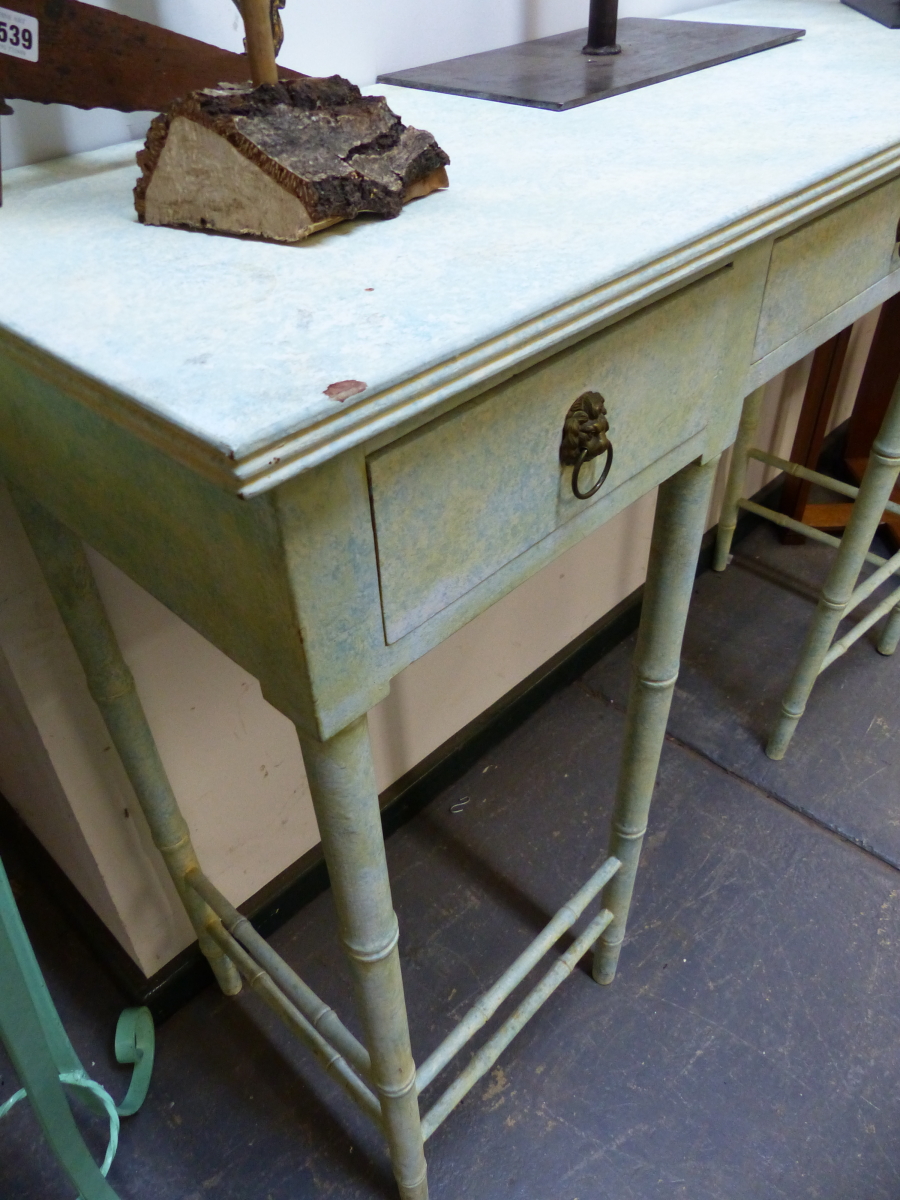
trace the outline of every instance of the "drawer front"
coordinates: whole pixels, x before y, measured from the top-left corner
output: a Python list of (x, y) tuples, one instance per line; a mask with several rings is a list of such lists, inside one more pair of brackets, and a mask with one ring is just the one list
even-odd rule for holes
[(898, 227), (900, 220), (900, 179), (895, 179), (774, 241), (753, 357), (758, 361), (888, 275), (900, 265), (897, 253)]
[[(396, 642), (580, 512), (703, 429), (716, 394), (716, 381), (725, 360), (737, 271), (727, 267), (545, 361), (370, 456), (367, 461), (386, 641)], [(559, 448), (565, 415), (573, 401), (586, 391), (599, 391), (606, 399), (614, 459), (608, 479), (594, 500), (576, 500), (571, 489), (572, 468), (559, 466)], [(582, 470), (578, 485), (585, 492), (606, 460), (601, 457)]]

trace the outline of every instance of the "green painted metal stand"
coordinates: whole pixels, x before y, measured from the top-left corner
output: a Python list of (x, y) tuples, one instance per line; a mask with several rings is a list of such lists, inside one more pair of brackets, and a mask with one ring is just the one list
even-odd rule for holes
[[(900, 469), (900, 387), (898, 383), (873, 448), (861, 486), (857, 488), (753, 447), (752, 443), (759, 420), (763, 389), (753, 392), (745, 402), (727, 484), (714, 559), (715, 570), (725, 570), (739, 510), (744, 509), (792, 531), (838, 549), (783, 700), (781, 714), (765, 749), (768, 756), (776, 761), (784, 756), (818, 676), (883, 617), (889, 616), (876, 648), (884, 655), (893, 654), (900, 639), (900, 588), (896, 588), (843, 636), (835, 638), (841, 621), (900, 570), (900, 552), (886, 559), (868, 549), (885, 512), (900, 513), (900, 507), (889, 500)], [(747, 465), (752, 458), (849, 497), (855, 500), (849, 523), (841, 539), (741, 497)], [(877, 568), (859, 584), (859, 576), (865, 561)]]
[[(0, 862), (0, 1034), (22, 1086), (0, 1109), (0, 1118), (26, 1096), (36, 1114), (54, 1154), (84, 1200), (116, 1200), (116, 1194), (105, 1178), (118, 1147), (119, 1117), (132, 1115), (141, 1107), (149, 1086), (154, 1056), (154, 1027), (148, 1008), (124, 1010), (117, 1025), (115, 1047), (118, 1062), (135, 1064), (132, 1079), (123, 1102), (117, 1106), (103, 1087), (86, 1074), (66, 1034), (50, 996), (18, 912), (5, 870)], [(107, 1115), (110, 1125), (110, 1138), (104, 1162), (96, 1165), (73, 1118), (65, 1088), (76, 1088), (89, 1107)]]
[[(398, 951), (398, 922), (393, 910), (366, 718), (359, 718), (325, 743), (299, 735), (339, 920), (341, 942), (350, 966), (365, 1044), (361, 1044), (333, 1012), (286, 964), (202, 872), (157, 751), (131, 675), (116, 642), (80, 540), (44, 509), (18, 491), (12, 492), (26, 530), (151, 831), (223, 992), (236, 995), (244, 978), (385, 1134), (402, 1200), (428, 1200), (424, 1143), (591, 948), (596, 946), (595, 979), (606, 984), (612, 980), (624, 934), (676, 674), (687, 611), (716, 463), (686, 467), (660, 488), (609, 856), (417, 1070), (412, 1055)], [(602, 907), (427, 1111), (420, 1116), (419, 1097), (603, 891)]]

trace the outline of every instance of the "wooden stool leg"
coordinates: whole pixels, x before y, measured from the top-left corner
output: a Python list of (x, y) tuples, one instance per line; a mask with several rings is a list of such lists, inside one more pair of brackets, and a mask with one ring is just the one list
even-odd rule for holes
[[(816, 470), (823, 447), (827, 426), (834, 404), (852, 332), (851, 325), (815, 350), (791, 452), (789, 456), (791, 462)], [(796, 520), (816, 526), (817, 522), (812, 514), (806, 515), (812, 483), (799, 477), (788, 477), (785, 481), (780, 504), (780, 512)], [(794, 531), (781, 529), (781, 541), (787, 544), (803, 544), (806, 538)]]
[(365, 718), (361, 718), (324, 744), (302, 735), (300, 740), (339, 921), (341, 940), (352, 970), (359, 1012), (372, 1065), (372, 1082), (380, 1098), (385, 1132), (402, 1200), (427, 1200), (428, 1192), (423, 1140), (398, 951), (398, 923), (393, 911), (376, 787)]
[(900, 377), (900, 292), (883, 304), (862, 376), (848, 427), (845, 462), (857, 483), (861, 482), (870, 449), (885, 416), (895, 385)]
[(724, 571), (727, 565), (732, 541), (736, 527), (739, 509), (739, 502), (742, 496), (748, 463), (748, 457), (758, 425), (765, 388), (759, 387), (745, 399), (738, 431), (732, 452), (732, 457), (718, 526), (713, 565), (713, 569), (719, 572)]
[[(882, 519), (884, 509), (900, 470), (900, 384), (898, 384), (877, 438), (848, 524), (805, 639), (798, 664), (783, 700), (781, 717), (767, 745), (766, 752), (771, 759), (781, 759), (784, 755), (849, 601), (873, 537)], [(892, 632), (896, 622), (893, 614), (888, 623)]]
[[(873, 441), (881, 425), (900, 374), (900, 294), (896, 294), (883, 304), (860, 383), (849, 425), (844, 456), (844, 462), (852, 479), (858, 484), (863, 477)], [(891, 513), (885, 513), (884, 520), (888, 541), (895, 549), (900, 547), (900, 518)], [(891, 498), (895, 502), (900, 501), (900, 489), (896, 489)]]
[(705, 465), (691, 464), (664, 483), (659, 491), (639, 633), (632, 668), (633, 675), (609, 852), (624, 864), (604, 890), (603, 906), (615, 915), (596, 946), (593, 974), (598, 983), (609, 984), (614, 978), (626, 924), (675, 682), (677, 678), (684, 629), (717, 463), (715, 459)]
[(206, 957), (224, 993), (234, 995), (241, 991), (241, 980), (233, 964), (207, 932), (207, 923), (215, 917), (211, 909), (185, 882), (185, 874), (198, 864), (186, 822), (182, 816), (162, 763), (130, 671), (120, 651), (80, 539), (24, 493), (11, 488), (12, 497), (41, 568), (83, 668), (89, 690), (100, 711), (148, 823), (155, 846), (160, 851)]

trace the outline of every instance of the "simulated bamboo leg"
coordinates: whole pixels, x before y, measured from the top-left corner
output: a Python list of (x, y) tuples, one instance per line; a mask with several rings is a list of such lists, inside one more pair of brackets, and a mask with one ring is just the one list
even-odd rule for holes
[[(782, 714), (765, 749), (771, 759), (781, 759), (784, 755), (833, 640), (838, 626), (846, 611), (871, 542), (882, 518), (900, 469), (900, 383), (898, 383), (875, 443), (851, 516), (806, 636), (798, 663), (782, 702)], [(885, 634), (894, 637), (898, 621), (896, 614), (891, 614)]]
[(623, 939), (673, 692), (678, 672), (684, 629), (716, 467), (715, 460), (704, 465), (690, 464), (661, 486), (658, 497), (639, 634), (632, 666), (632, 680), (609, 853), (623, 863), (603, 893), (603, 906), (614, 914), (611, 922), (596, 945), (593, 974), (597, 982), (607, 984), (613, 981)]
[(161, 853), (187, 913), (197, 933), (200, 946), (225, 994), (238, 994), (242, 983), (235, 967), (205, 929), (215, 913), (185, 882), (186, 872), (198, 866), (187, 825), (179, 809), (161, 761), (129, 669), (122, 656), (110, 624), (81, 541), (47, 511), (18, 490), (12, 492), (16, 507), (86, 675), (88, 688), (101, 713), (147, 821), (154, 843)]
[(398, 924), (392, 905), (377, 794), (365, 717), (361, 718), (324, 744), (301, 735), (300, 740), (338, 916), (342, 943), (351, 966), (366, 1046), (371, 1057), (371, 1080), (380, 1100), (385, 1132), (402, 1200), (427, 1200), (428, 1188), (414, 1064), (411, 1050), (398, 950)]
[(878, 652), (886, 656), (892, 655), (900, 642), (900, 604), (891, 612), (877, 645)]
[(765, 388), (761, 387), (746, 397), (734, 447), (719, 521), (714, 556), (713, 569), (719, 572), (724, 571), (727, 565), (738, 516), (740, 499), (742, 495), (749, 459), (749, 455), (759, 422), (761, 407)]

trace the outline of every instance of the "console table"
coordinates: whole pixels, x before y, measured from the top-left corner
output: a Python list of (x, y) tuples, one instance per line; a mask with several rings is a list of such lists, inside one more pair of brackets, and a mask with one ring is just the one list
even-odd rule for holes
[[(900, 37), (833, 0), (740, 0), (696, 13), (698, 19), (806, 27), (802, 42), (562, 114), (400, 89), (381, 89), (407, 121), (431, 130), (452, 157), (450, 190), (409, 206), (397, 221), (358, 220), (290, 248), (137, 225), (131, 203), (134, 145), (8, 173), (0, 227), (0, 462), (98, 702), (201, 943), (227, 993), (247, 978), (384, 1131), (403, 1198), (426, 1200), (424, 1141), (595, 942), (595, 979), (608, 984), (616, 970), (678, 662), (686, 612), (717, 458), (733, 439), (744, 395), (900, 289)], [(660, 488), (609, 854), (542, 933), (417, 1070), (413, 1063), (365, 716), (397, 672), (649, 489)], [(364, 1032), (363, 1045), (242, 919), (201, 871), (83, 555), (83, 538), (260, 680), (265, 697), (297, 726)], [(584, 392), (605, 397), (615, 461), (603, 486), (587, 500), (572, 494), (572, 467), (559, 463), (564, 418)], [(602, 909), (423, 1117), (417, 1098), (602, 890)], [(589, 490), (606, 458), (582, 468), (579, 489)]]

